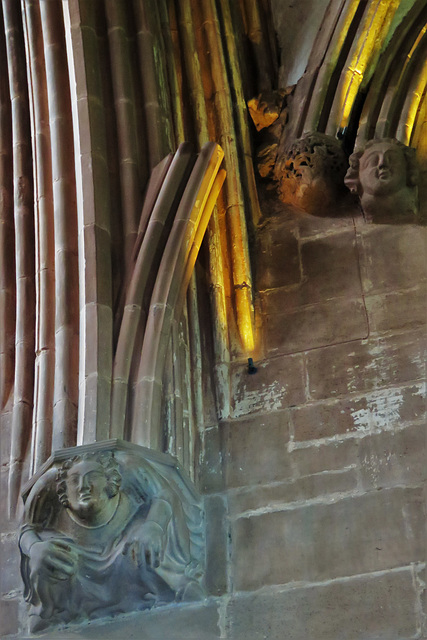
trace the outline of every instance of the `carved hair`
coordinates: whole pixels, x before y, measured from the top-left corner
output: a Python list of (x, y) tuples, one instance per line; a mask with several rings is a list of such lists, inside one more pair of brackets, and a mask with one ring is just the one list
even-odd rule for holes
[(106, 491), (109, 498), (114, 497), (119, 491), (122, 479), (120, 474), (119, 465), (115, 458), (113, 453), (109, 452), (79, 454), (65, 461), (58, 471), (56, 479), (57, 493), (59, 500), (63, 506), (68, 507), (69, 503), (67, 495), (66, 481), (69, 470), (74, 466), (80, 462), (88, 460), (98, 463), (103, 468), (107, 481)]
[(367, 150), (372, 147), (382, 143), (387, 143), (395, 146), (402, 151), (406, 162), (406, 183), (408, 187), (415, 187), (418, 183), (418, 169), (416, 159), (416, 150), (393, 138), (385, 138), (381, 139), (373, 139), (367, 142), (363, 149), (353, 153), (349, 158), (349, 162), (350, 166), (344, 179), (346, 185), (352, 193), (360, 193), (361, 184), (359, 177), (360, 159)]
[(305, 165), (316, 171), (319, 175), (323, 175), (332, 181), (340, 182), (345, 172), (346, 162), (346, 157), (342, 149), (342, 144), (336, 139), (323, 133), (315, 132), (305, 134), (302, 138), (293, 142), (285, 158), (283, 170), (285, 178), (297, 178), (301, 177), (299, 165)]

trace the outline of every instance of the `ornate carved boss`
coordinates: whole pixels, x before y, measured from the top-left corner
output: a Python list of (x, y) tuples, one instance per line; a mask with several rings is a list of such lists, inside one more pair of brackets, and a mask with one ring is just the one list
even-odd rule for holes
[(62, 450), (54, 455), (31, 481), (24, 494), (25, 510), (20, 536), (21, 563), (26, 599), (30, 604), (29, 619), (30, 632), (39, 632), (47, 627), (143, 609), (175, 601), (200, 599), (204, 597), (203, 582), (204, 554), (204, 515), (200, 499), (171, 456), (116, 440)]
[(418, 210), (418, 194), (417, 190), (418, 178), (418, 170), (415, 155), (415, 150), (394, 139), (370, 140), (363, 150), (353, 153), (350, 157), (350, 166), (345, 177), (345, 183), (351, 192), (359, 196), (362, 208), (366, 219), (375, 223), (410, 222), (416, 222)]
[(303, 209), (310, 214), (324, 216), (331, 215), (331, 207), (336, 201), (342, 190), (342, 184), (347, 165), (346, 157), (339, 141), (331, 136), (317, 132), (308, 134), (300, 139), (295, 141), (285, 156), (278, 159), (275, 174), (279, 183), (278, 189), (281, 200), (295, 205)]

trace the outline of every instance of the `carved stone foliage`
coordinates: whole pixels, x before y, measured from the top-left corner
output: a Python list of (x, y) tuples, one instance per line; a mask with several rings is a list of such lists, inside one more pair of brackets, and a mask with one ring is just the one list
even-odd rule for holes
[(25, 586), (25, 597), (29, 605), (29, 627), (31, 632), (38, 632), (48, 627), (144, 609), (176, 601), (200, 599), (204, 597), (204, 514), (201, 502), (190, 482), (184, 476), (173, 458), (135, 445), (116, 440), (66, 449), (55, 454), (32, 480), (24, 495), (25, 509), (20, 535), (21, 571)]
[(363, 149), (354, 153), (350, 156), (350, 166), (345, 177), (345, 183), (351, 192), (358, 195), (366, 219), (375, 223), (412, 222), (417, 222), (418, 206), (418, 170), (415, 154), (415, 150), (394, 139), (370, 140)]
[(286, 89), (277, 91), (264, 92), (248, 101), (248, 110), (257, 131), (257, 143), (256, 164), (259, 175), (263, 178), (273, 178), (274, 169), (278, 153), (279, 144), (288, 116), (288, 100), (293, 90), (293, 86)]
[(277, 160), (275, 171), (275, 176), (278, 181), (278, 191), (281, 200), (299, 207), (313, 215), (326, 216), (331, 214), (331, 206), (336, 200), (342, 190), (342, 184), (347, 166), (346, 156), (338, 140), (325, 134), (316, 132), (308, 134), (294, 142), (286, 154)]

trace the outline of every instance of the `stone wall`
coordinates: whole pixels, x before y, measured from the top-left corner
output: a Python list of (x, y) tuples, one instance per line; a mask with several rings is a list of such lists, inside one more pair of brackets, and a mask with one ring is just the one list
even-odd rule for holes
[(374, 225), (365, 223), (356, 210), (344, 217), (322, 219), (294, 212), (271, 199), (264, 202), (264, 214), (269, 214), (260, 230), (258, 264), (259, 311), (262, 341), (254, 375), (249, 375), (244, 362), (235, 362), (232, 380), (233, 413), (231, 419), (208, 432), (208, 457), (203, 475), (205, 490), (217, 494), (208, 499), (217, 526), (212, 546), (218, 548), (219, 504), (224, 503), (224, 535), (227, 539), (227, 558), (217, 551), (215, 557), (223, 560), (222, 573), (216, 561), (211, 571), (211, 588), (219, 593), (225, 584), (231, 597), (227, 611), (227, 638), (314, 640), (375, 639), (398, 640), (427, 637), (425, 598), (426, 524), (426, 425), (425, 374), (427, 300), (425, 286), (427, 268), (425, 228), (408, 225)]
[[(426, 233), (423, 227), (366, 224), (354, 209), (349, 215), (322, 219), (299, 213), (270, 198), (264, 201), (265, 220), (259, 231), (257, 257), (259, 346), (256, 358), (257, 374), (248, 375), (246, 359), (234, 358), (231, 379), (232, 413), (230, 419), (206, 431), (204, 455), (199, 470), (199, 486), (206, 495), (208, 530), (207, 586), (211, 597), (204, 605), (184, 605), (127, 617), (111, 623), (96, 622), (85, 628), (49, 634), (50, 638), (137, 638), (177, 640), (226, 638), (230, 640), (399, 640), (427, 638), (425, 577), (426, 543), (425, 481), (426, 475), (425, 385), (426, 317)], [(2, 638), (17, 632), (24, 622), (15, 522), (10, 522), (2, 534), (1, 608)], [(2, 496), (5, 496), (8, 444), (3, 436)], [(6, 437), (8, 413), (3, 416), (2, 434)]]

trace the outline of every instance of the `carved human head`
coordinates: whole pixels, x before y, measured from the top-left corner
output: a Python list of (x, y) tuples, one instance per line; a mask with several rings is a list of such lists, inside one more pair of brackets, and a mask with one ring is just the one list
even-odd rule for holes
[(340, 143), (337, 139), (322, 133), (317, 132), (307, 134), (294, 142), (281, 162), (279, 185), (279, 194), (282, 200), (296, 205), (313, 215), (330, 215), (331, 207), (342, 189), (342, 181), (345, 174), (347, 163), (346, 157)]
[(417, 197), (418, 171), (415, 155), (415, 150), (394, 139), (386, 138), (379, 140), (372, 140), (367, 143), (364, 149), (356, 152), (351, 155), (349, 160), (350, 166), (345, 177), (344, 182), (351, 192), (359, 195), (364, 213), (371, 219), (381, 221), (394, 213), (398, 217), (415, 214), (417, 209), (416, 203)]
[(86, 511), (95, 510), (118, 493), (121, 482), (121, 477), (118, 464), (112, 453), (92, 453), (76, 456), (64, 462), (57, 475), (57, 491), (60, 502), (66, 507), (76, 511)]
[(418, 171), (415, 156), (415, 150), (394, 139), (372, 140), (368, 142), (363, 151), (358, 151), (350, 156), (350, 167), (344, 181), (351, 191), (361, 194), (366, 193), (379, 196), (396, 192), (407, 187), (416, 187), (418, 180)]

